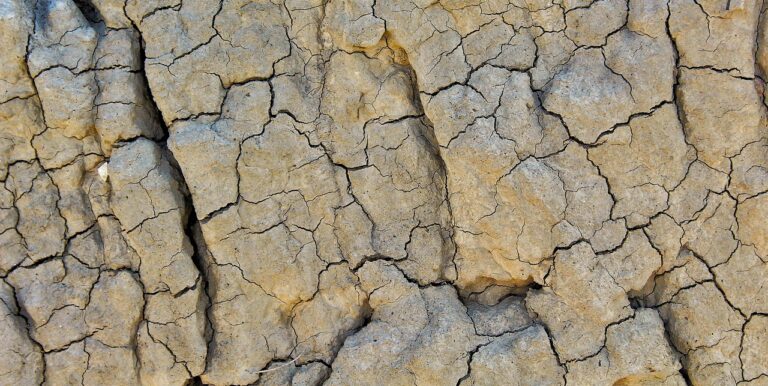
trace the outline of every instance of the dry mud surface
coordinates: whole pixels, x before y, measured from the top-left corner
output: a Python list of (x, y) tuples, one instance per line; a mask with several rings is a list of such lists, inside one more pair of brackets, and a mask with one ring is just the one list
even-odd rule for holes
[(0, 7), (0, 385), (689, 385), (768, 385), (768, 130), (764, 90), (768, 56), (768, 4), (755, 0), (1, 0)]

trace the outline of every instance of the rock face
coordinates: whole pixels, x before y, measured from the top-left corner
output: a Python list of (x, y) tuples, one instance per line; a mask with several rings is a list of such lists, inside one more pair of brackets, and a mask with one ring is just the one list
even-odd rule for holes
[(0, 385), (627, 385), (767, 385), (768, 377), (768, 124), (764, 80), (768, 74), (768, 2), (753, 0), (183, 0), (2, 0), (0, 12)]

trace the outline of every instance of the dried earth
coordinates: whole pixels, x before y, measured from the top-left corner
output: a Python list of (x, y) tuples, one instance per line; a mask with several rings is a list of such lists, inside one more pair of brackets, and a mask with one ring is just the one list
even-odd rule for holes
[(764, 89), (768, 65), (768, 0), (737, 0), (1, 0), (0, 13), (0, 385), (645, 385), (768, 385), (768, 129)]

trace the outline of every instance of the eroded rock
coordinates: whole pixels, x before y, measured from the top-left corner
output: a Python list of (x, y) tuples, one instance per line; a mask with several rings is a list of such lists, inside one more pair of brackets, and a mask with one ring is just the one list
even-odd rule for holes
[(0, 312), (0, 384), (231, 385), (409, 384), (426, 385), (542, 384), (617, 385), (759, 385), (768, 382), (765, 305), (768, 252), (768, 162), (764, 81), (768, 61), (765, 5), (758, 1), (630, 0), (390, 1), (98, 0), (8, 0), (0, 4)]

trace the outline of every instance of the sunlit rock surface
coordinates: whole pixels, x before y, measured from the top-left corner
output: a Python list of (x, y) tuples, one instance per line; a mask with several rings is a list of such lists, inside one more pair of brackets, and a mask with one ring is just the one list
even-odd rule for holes
[(756, 0), (2, 0), (0, 12), (0, 385), (703, 385), (768, 385), (768, 131), (764, 81), (768, 67), (768, 3)]

